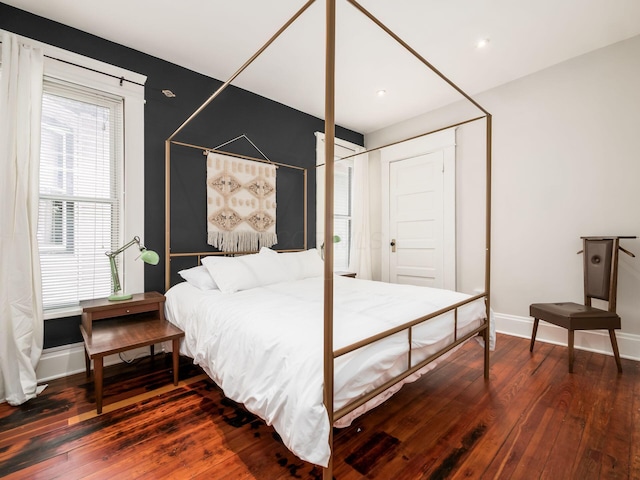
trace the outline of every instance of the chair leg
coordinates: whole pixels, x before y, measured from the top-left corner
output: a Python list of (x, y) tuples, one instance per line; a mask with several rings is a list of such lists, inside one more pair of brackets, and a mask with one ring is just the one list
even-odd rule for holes
[(535, 318), (534, 319), (533, 327), (530, 345), (530, 352), (534, 351), (533, 350), (539, 322), (539, 319)]
[(568, 329), (568, 344), (569, 366), (569, 373), (573, 373), (574, 353), (574, 330), (570, 329)]
[(617, 366), (618, 372), (622, 374), (622, 369), (619, 351), (617, 341), (615, 334), (615, 330), (611, 329), (610, 328), (609, 333), (610, 337), (613, 351)]

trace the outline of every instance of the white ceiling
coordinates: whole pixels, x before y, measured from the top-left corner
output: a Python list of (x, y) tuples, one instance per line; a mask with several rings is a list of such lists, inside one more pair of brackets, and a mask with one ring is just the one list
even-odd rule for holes
[[(363, 6), (468, 94), (472, 95), (590, 51), (640, 34), (640, 0), (359, 0)], [(1, 0), (5, 3), (174, 63), (220, 80), (227, 80), (304, 4), (304, 0), (111, 0)], [(459, 99), (422, 64), (344, 0), (337, 0), (336, 123), (363, 133), (368, 133)], [(317, 0), (285, 33), (235, 80), (233, 84), (321, 118), (324, 110), (324, 0)], [(484, 37), (490, 37), (489, 45), (483, 49), (475, 48), (476, 41)], [(381, 89), (388, 91), (383, 98), (375, 94)], [(203, 92), (203, 101), (212, 93)]]

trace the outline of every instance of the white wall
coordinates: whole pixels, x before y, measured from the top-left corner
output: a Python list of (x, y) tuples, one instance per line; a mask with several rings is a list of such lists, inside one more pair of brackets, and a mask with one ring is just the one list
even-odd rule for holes
[[(499, 330), (525, 335), (530, 335), (529, 305), (534, 302), (561, 301), (582, 301), (582, 258), (575, 253), (581, 249), (580, 235), (640, 235), (640, 40), (639, 36), (565, 62), (475, 96), (476, 100), (493, 115), (492, 276), (492, 307), (497, 312)], [(640, 358), (640, 239), (622, 241), (622, 245), (639, 256), (635, 260), (625, 255), (620, 256), (618, 312), (622, 317), (621, 352), (623, 356)], [(370, 148), (426, 131), (433, 126), (443, 126), (459, 116), (460, 105), (455, 105), (365, 136), (366, 147)], [(481, 126), (461, 126), (458, 131), (458, 158), (464, 162), (484, 152), (473, 153), (470, 144), (477, 141)], [(576, 345), (597, 350), (610, 348), (598, 335), (578, 334)], [(553, 341), (566, 342), (566, 333), (544, 326), (539, 335)], [(379, 186), (379, 171), (372, 165), (372, 191)], [(478, 269), (473, 255), (468, 257), (464, 268)]]
[[(485, 120), (456, 128), (456, 208), (457, 290), (471, 293), (484, 287), (485, 207)], [(464, 106), (458, 105), (454, 108), (433, 112), (427, 116), (401, 123), (366, 136), (365, 141), (367, 148), (373, 148), (449, 125), (461, 120), (477, 117), (480, 111), (470, 112)], [(373, 274), (375, 279), (381, 279), (381, 267), (382, 248), (389, 248), (382, 244), (380, 192), (381, 187), (380, 151), (372, 151), (370, 155), (370, 167), (371, 183), (370, 196), (372, 231), (373, 265)]]

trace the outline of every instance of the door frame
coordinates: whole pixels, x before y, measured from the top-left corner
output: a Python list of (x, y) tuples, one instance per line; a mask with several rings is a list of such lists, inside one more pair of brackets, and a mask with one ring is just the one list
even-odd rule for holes
[(380, 151), (381, 173), (381, 237), (382, 241), (381, 256), (381, 280), (389, 283), (390, 277), (389, 264), (390, 260), (389, 211), (390, 190), (389, 185), (391, 163), (408, 159), (427, 154), (442, 151), (444, 167), (443, 186), (443, 203), (444, 207), (443, 218), (443, 253), (444, 257), (443, 282), (444, 289), (456, 290), (456, 213), (455, 202), (456, 198), (455, 183), (455, 134), (456, 128), (450, 128), (445, 130), (386, 147)]

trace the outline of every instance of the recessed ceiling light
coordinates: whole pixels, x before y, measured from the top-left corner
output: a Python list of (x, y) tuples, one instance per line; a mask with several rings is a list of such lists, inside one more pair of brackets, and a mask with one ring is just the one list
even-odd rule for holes
[(490, 40), (489, 38), (482, 38), (484, 39), (480, 39), (476, 44), (476, 48), (480, 49), (484, 48), (489, 44)]
[(378, 96), (381, 97), (385, 95), (386, 95), (386, 90), (382, 89), (380, 90), (378, 90), (377, 93)]

